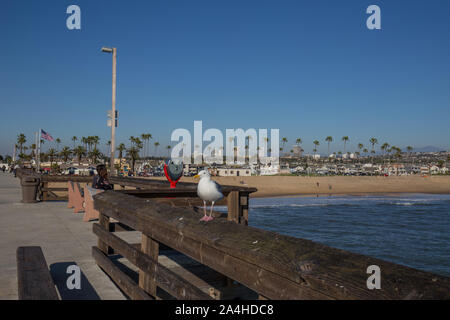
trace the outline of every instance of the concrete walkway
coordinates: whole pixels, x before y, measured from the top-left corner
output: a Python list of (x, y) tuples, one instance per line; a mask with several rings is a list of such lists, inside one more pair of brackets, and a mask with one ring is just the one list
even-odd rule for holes
[[(95, 263), (91, 255), (91, 247), (97, 244), (97, 238), (92, 231), (92, 223), (82, 222), (82, 214), (74, 214), (72, 210), (67, 208), (67, 202), (45, 202), (33, 204), (25, 204), (20, 202), (21, 198), (20, 180), (10, 174), (0, 173), (0, 299), (18, 299), (17, 288), (16, 250), (20, 246), (41, 246), (62, 299), (125, 299), (124, 296), (108, 277)], [(68, 290), (66, 284), (67, 276), (66, 272), (67, 266), (77, 264), (82, 272), (81, 290)]]

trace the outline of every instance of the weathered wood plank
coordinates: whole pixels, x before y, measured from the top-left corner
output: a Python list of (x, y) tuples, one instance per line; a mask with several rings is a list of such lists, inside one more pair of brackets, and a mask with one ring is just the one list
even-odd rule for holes
[(239, 192), (237, 191), (233, 191), (228, 194), (227, 199), (228, 214), (227, 219), (228, 221), (232, 221), (236, 223), (239, 223)]
[(100, 249), (96, 247), (92, 247), (92, 254), (96, 262), (114, 281), (131, 299), (136, 300), (152, 300), (154, 299), (150, 296), (143, 290), (129, 277), (116, 266)]
[(240, 193), (240, 200), (239, 207), (240, 205), (239, 214), (239, 223), (247, 226), (248, 224), (248, 220), (249, 200), (249, 195)]
[(126, 258), (144, 272), (154, 272), (156, 276), (155, 278), (157, 285), (178, 299), (185, 299), (189, 300), (194, 299), (211, 299), (211, 297), (193, 285), (154, 260), (148, 255), (144, 254), (136, 245), (129, 244), (113, 234), (106, 232), (101, 226), (94, 222), (93, 227), (93, 232), (107, 244), (115, 249), (116, 252)]
[(28, 247), (18, 247), (16, 256), (17, 260), (18, 290), (18, 294), (19, 300), (58, 300), (59, 298), (44, 256), (41, 247), (33, 246)]
[[(114, 176), (110, 178), (110, 182), (114, 184), (144, 188), (149, 189), (169, 189), (169, 185), (167, 181), (151, 179), (136, 178), (124, 177), (120, 177)], [(227, 194), (232, 191), (239, 191), (251, 193), (257, 191), (257, 189), (250, 187), (234, 186), (222, 185), (222, 191)], [(195, 190), (197, 189), (197, 183), (182, 182), (178, 182), (176, 189), (170, 189), (175, 190), (181, 189), (186, 190), (188, 189)]]
[[(381, 260), (336, 249), (307, 240), (282, 235), (217, 219), (208, 223), (198, 222), (198, 215), (186, 208), (173, 207), (147, 199), (136, 199), (132, 201), (130, 196), (113, 192), (106, 192), (96, 196), (95, 204), (97, 209), (165, 244), (203, 263), (233, 279), (244, 284), (268, 298), (293, 298), (297, 299), (316, 297), (342, 299), (401, 299), (413, 297), (425, 299), (450, 299), (450, 279), (445, 277), (402, 266)], [(366, 284), (368, 276), (366, 270), (369, 265), (378, 265), (382, 271), (383, 284), (381, 290), (368, 290)], [(243, 276), (257, 275), (253, 282)], [(246, 268), (254, 272), (245, 271)]]
[[(100, 212), (99, 217), (99, 225), (105, 230), (109, 230), (110, 228), (110, 217), (105, 215)], [(111, 254), (114, 252), (112, 248), (107, 245), (100, 237), (98, 240), (98, 245), (97, 245), (100, 250), (107, 255), (110, 254)]]
[(157, 283), (156, 282), (156, 268), (158, 260), (159, 252), (159, 243), (142, 233), (141, 251), (146, 255), (150, 257), (155, 262), (149, 269), (145, 271), (141, 270), (139, 272), (139, 286), (147, 292), (156, 298)]

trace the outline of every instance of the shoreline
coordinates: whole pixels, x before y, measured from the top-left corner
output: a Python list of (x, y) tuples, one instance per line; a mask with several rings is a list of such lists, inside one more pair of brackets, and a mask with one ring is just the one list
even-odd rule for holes
[[(259, 190), (251, 195), (251, 198), (286, 197), (344, 195), (364, 196), (367, 195), (391, 195), (420, 193), (427, 194), (450, 194), (450, 176), (431, 176), (426, 177), (418, 176), (392, 176), (388, 177), (380, 176), (331, 176), (319, 177), (297, 176), (243, 176), (239, 177), (212, 177), (213, 180), (222, 185), (230, 185), (246, 187), (253, 187)], [(179, 181), (188, 182), (199, 182), (191, 177), (184, 177)], [(152, 179), (165, 180), (165, 176)]]
[(283, 194), (270, 195), (258, 194), (254, 196), (250, 196), (250, 198), (258, 199), (263, 198), (290, 198), (311, 197), (315, 197), (317, 196), (322, 198), (325, 197), (348, 196), (356, 197), (373, 196), (396, 196), (417, 194), (418, 195), (423, 194), (427, 194), (446, 195), (450, 193), (430, 192), (365, 192), (357, 193), (353, 192), (354, 193), (317, 193), (305, 194), (307, 193), (301, 194), (287, 194), (283, 195)]

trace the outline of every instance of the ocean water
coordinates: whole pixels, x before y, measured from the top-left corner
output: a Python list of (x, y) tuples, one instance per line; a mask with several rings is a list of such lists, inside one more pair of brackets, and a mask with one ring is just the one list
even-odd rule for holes
[(409, 194), (390, 196), (336, 196), (250, 199), (249, 224), (252, 226), (292, 236), (312, 240), (330, 246), (374, 257), (450, 277), (450, 195)]

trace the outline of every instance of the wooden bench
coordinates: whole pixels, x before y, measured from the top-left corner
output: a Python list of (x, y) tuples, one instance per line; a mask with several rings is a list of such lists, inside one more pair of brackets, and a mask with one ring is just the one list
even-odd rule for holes
[(84, 202), (85, 206), (84, 207), (85, 213), (83, 219), (83, 221), (87, 222), (93, 219), (98, 219), (99, 217), (99, 211), (95, 210), (94, 207), (94, 203), (93, 196), (101, 192), (103, 192), (103, 190), (95, 189), (86, 185), (84, 188)]
[(68, 181), (68, 201), (67, 208), (73, 208), (74, 206), (73, 201), (74, 203), (74, 185), (73, 181)]
[(16, 256), (17, 258), (18, 286), (18, 296), (19, 300), (59, 300), (58, 294), (49, 271), (46, 261), (41, 248), (37, 246), (28, 246), (26, 247), (18, 247)]
[(74, 210), (74, 213), (77, 213), (85, 211), (84, 204), (84, 194), (83, 190), (78, 182), (73, 182), (73, 187), (72, 202)]

